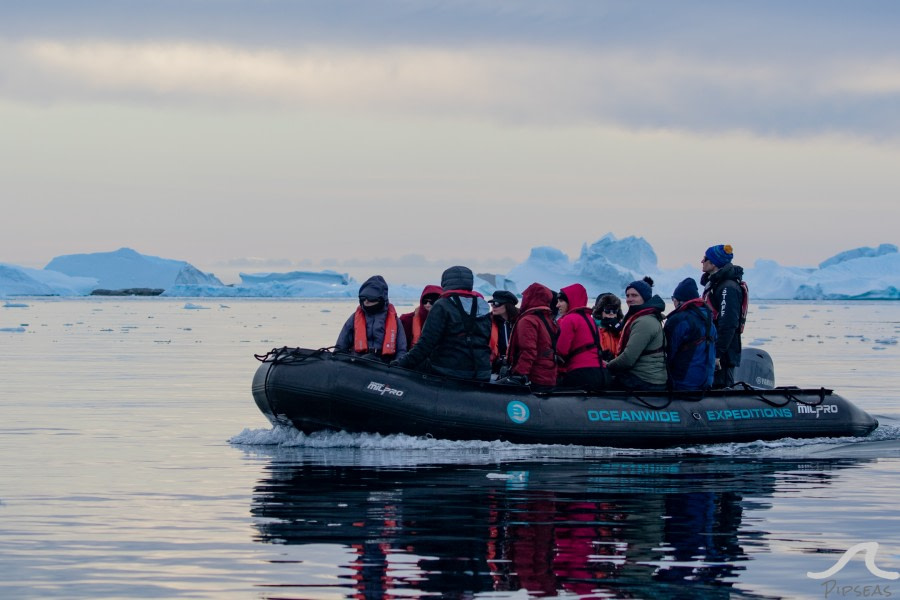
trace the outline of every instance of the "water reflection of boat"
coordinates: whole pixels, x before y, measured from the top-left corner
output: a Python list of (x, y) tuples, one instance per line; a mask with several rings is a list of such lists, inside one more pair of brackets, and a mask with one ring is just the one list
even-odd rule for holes
[(383, 363), (320, 350), (286, 349), (269, 352), (258, 369), (253, 380), (253, 396), (259, 408), (273, 423), (288, 424), (305, 433), (326, 429), (389, 434), (400, 433), (449, 439), (505, 440), (520, 443), (570, 444), (652, 448), (688, 444), (768, 440), (789, 437), (805, 438), (867, 435), (878, 426), (875, 419), (831, 390), (787, 388), (761, 389), (747, 387), (698, 393), (692, 392), (625, 392), (532, 394), (528, 388), (450, 379), (387, 366)]
[[(252, 509), (260, 542), (314, 548), (341, 548), (343, 574), (328, 589), (341, 588), (345, 597), (386, 597), (393, 595), (468, 597), (479, 592), (524, 590), (541, 595), (582, 594), (605, 597), (730, 598), (748, 555), (743, 546), (750, 544), (758, 552), (765, 532), (740, 529), (745, 508), (763, 505), (755, 500), (773, 496), (781, 474), (791, 472), (791, 485), (811, 489), (829, 484), (835, 470), (860, 461), (761, 461), (754, 459), (633, 457), (588, 464), (574, 461), (493, 465), (438, 465), (411, 469), (272, 462), (254, 490)], [(314, 593), (315, 582), (302, 582), (305, 592)]]

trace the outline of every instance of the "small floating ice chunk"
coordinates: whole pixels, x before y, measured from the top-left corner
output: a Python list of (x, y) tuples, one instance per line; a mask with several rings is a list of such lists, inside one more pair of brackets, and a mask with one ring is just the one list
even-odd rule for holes
[(3, 305), (6, 308), (25, 308), (29, 307), (29, 305), (25, 303), (20, 303), (8, 301)]
[(881, 339), (875, 339), (874, 342), (875, 344), (888, 345), (894, 345), (898, 344), (898, 340), (895, 338), (883, 338)]
[(520, 471), (515, 472), (505, 473), (489, 473), (485, 476), (489, 479), (494, 479), (516, 481), (524, 481), (528, 478), (526, 472)]
[(208, 309), (208, 307), (197, 304), (191, 303), (192, 302), (187, 302), (184, 306), (183, 308), (186, 309), (193, 310)]
[(22, 333), (26, 331), (25, 327), (3, 327), (5, 328), (0, 328), (0, 332), (18, 333)]

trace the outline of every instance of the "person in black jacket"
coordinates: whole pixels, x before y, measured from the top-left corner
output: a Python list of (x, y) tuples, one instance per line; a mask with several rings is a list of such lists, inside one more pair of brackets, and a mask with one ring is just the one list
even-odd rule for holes
[(444, 292), (433, 306), (425, 323), (418, 341), (404, 357), (390, 364), (453, 377), (489, 381), (491, 372), (491, 310), (481, 294), (473, 292), (474, 276), (469, 268), (462, 266), (453, 266), (443, 272), (441, 283)]
[(703, 274), (700, 281), (704, 287), (703, 298), (712, 309), (718, 337), (716, 343), (716, 368), (713, 384), (714, 388), (731, 387), (734, 383), (734, 368), (740, 365), (741, 353), (741, 334), (746, 304), (745, 289), (742, 285), (743, 268), (732, 264), (733, 250), (731, 246), (719, 244), (707, 249), (701, 262)]

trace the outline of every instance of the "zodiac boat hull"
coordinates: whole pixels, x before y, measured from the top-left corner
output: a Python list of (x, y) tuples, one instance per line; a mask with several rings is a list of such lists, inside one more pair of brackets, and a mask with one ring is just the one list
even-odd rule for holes
[(568, 444), (640, 448), (661, 448), (669, 446), (793, 438), (866, 436), (879, 425), (870, 415), (830, 390), (789, 388), (757, 389), (744, 386), (706, 392), (638, 392), (610, 391), (599, 393), (566, 392), (534, 395), (528, 388), (445, 378), (386, 365), (378, 361), (318, 350), (284, 348), (267, 354), (252, 381), (253, 396), (260, 410), (274, 424), (290, 425), (305, 433), (323, 430), (401, 434), (460, 440), (495, 440), (534, 444)]

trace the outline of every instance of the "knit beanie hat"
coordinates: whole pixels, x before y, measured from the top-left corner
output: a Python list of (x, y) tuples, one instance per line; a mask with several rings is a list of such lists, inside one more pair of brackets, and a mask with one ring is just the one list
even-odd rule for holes
[(643, 280), (638, 280), (630, 283), (626, 288), (626, 293), (628, 289), (633, 289), (638, 292), (641, 296), (644, 302), (646, 302), (650, 300), (652, 296), (652, 288), (650, 284)]
[(733, 250), (731, 245), (726, 244), (724, 245), (720, 244), (712, 246), (706, 250), (705, 257), (719, 269), (733, 260)]
[(672, 297), (682, 302), (699, 298), (698, 286), (693, 278), (688, 277), (681, 281), (672, 293)]

